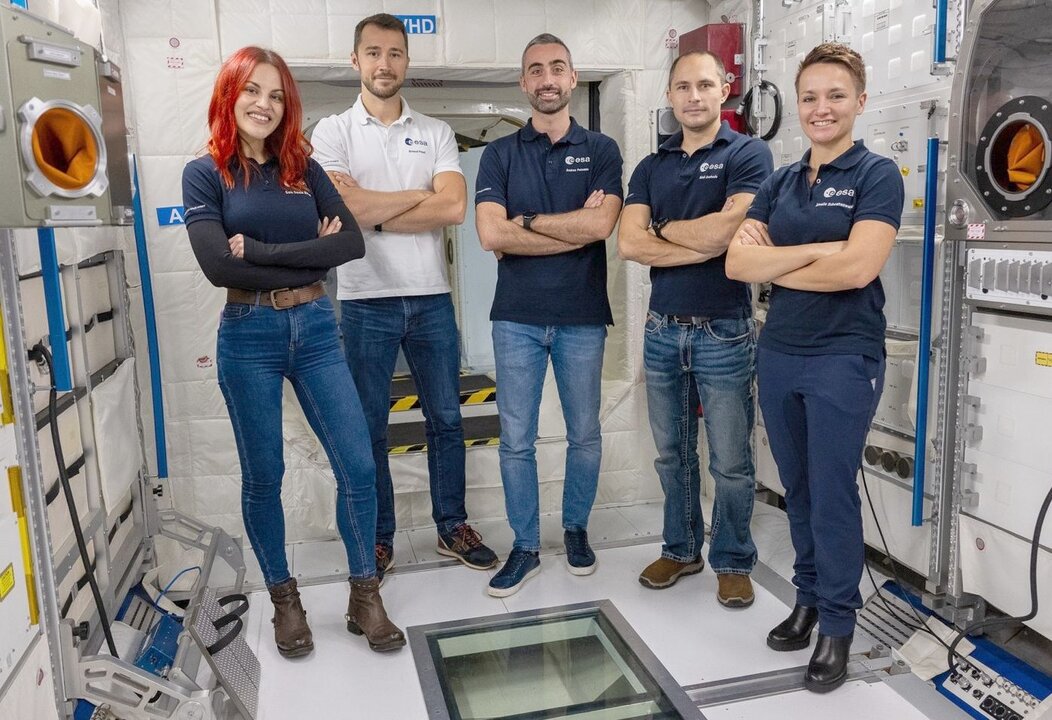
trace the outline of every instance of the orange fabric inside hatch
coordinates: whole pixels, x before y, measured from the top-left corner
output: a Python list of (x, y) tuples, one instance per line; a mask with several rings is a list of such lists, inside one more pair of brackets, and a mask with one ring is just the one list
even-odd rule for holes
[(94, 134), (84, 118), (65, 108), (54, 108), (45, 112), (37, 121), (33, 128), (32, 143), (34, 159), (45, 176), (58, 187), (67, 190), (78, 190), (89, 184), (95, 178), (98, 150)]
[(1008, 166), (1008, 178), (1021, 192), (1029, 189), (1037, 180), (1045, 161), (1045, 146), (1042, 136), (1032, 124), (1024, 124), (1015, 134), (1011, 141), (1007, 156)]

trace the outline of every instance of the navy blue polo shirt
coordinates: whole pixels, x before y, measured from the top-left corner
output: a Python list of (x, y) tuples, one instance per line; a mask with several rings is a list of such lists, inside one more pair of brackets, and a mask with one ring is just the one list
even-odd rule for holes
[(280, 168), (276, 158), (272, 158), (262, 165), (250, 161), (252, 176), (246, 189), (242, 170), (236, 162), (232, 168), (234, 187), (226, 188), (211, 155), (206, 155), (188, 163), (183, 174), (184, 221), (187, 225), (200, 220), (219, 220), (229, 236), (241, 233), (263, 243), (297, 242), (318, 237), (318, 219), (342, 201), (331, 181), (316, 161), (309, 159), (305, 175), (306, 189), (301, 190), (284, 188), (280, 183)]
[[(772, 242), (778, 246), (847, 240), (854, 223), (863, 220), (878, 220), (899, 229), (903, 207), (904, 189), (901, 174), (893, 161), (869, 151), (861, 141), (856, 141), (852, 147), (834, 160), (819, 167), (815, 185), (808, 185), (810, 150), (796, 163), (782, 167), (761, 185), (747, 216), (767, 223)], [(832, 292), (801, 291), (774, 285), (767, 319), (759, 340), (760, 346), (788, 354), (861, 354), (879, 360), (883, 357), (886, 323), (883, 313), (885, 296), (879, 276), (863, 288)]]
[[(487, 145), (481, 159), (476, 188), (475, 203), (495, 202), (505, 207), (509, 219), (527, 212), (555, 214), (579, 210), (593, 191), (600, 189), (607, 194), (622, 197), (622, 158), (616, 143), (607, 136), (586, 130), (571, 118), (571, 126), (565, 137), (552, 145), (548, 136), (535, 130), (531, 122), (514, 134), (500, 138)], [(607, 292), (607, 260), (605, 242), (598, 241), (559, 255), (531, 256), (504, 254), (498, 265), (498, 278), (490, 319), (540, 325), (613, 324)]]
[[(774, 168), (771, 153), (764, 141), (737, 133), (723, 121), (713, 142), (688, 155), (682, 150), (683, 132), (677, 132), (654, 153), (642, 160), (633, 173), (625, 203), (649, 205), (653, 219), (686, 220), (693, 219), (721, 210), (728, 196), (738, 193), (755, 193)], [(650, 273), (652, 285), (650, 309), (659, 314), (693, 315), (720, 318), (748, 316), (751, 312), (749, 284), (726, 278), (725, 253), (701, 263), (670, 267), (652, 267)]]

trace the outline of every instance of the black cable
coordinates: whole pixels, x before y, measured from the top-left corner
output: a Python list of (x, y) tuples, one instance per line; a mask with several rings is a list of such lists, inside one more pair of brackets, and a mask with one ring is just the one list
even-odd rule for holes
[(1037, 563), (1040, 546), (1040, 538), (1044, 523), (1052, 501), (1052, 489), (1049, 489), (1037, 515), (1034, 533), (1031, 542), (1031, 552), (1029, 570), (1029, 576), (1031, 603), (1031, 610), (1024, 616), (991, 618), (971, 623), (963, 629), (949, 646), (948, 657), (951, 673), (956, 672), (956, 665), (954, 661), (955, 649), (960, 642), (967, 636), (994, 626), (1006, 625), (1016, 622), (1023, 623), (1036, 617), (1039, 605), (1039, 599), (1037, 587)]
[(42, 358), (47, 366), (51, 385), (49, 393), (48, 407), (53, 448), (58, 466), (59, 478), (67, 503), (81, 560), (84, 566), (103, 630), (108, 649), (113, 657), (119, 657), (101, 593), (99, 589), (92, 564), (89, 559), (85, 541), (69, 480), (61, 447), (57, 408), (57, 392), (53, 360), (50, 352), (43, 343), (39, 343), (31, 350), (31, 355), (37, 355)]
[[(735, 112), (742, 117), (748, 134), (754, 136), (758, 136), (765, 141), (773, 139), (779, 130), (783, 111), (781, 95), (777, 86), (766, 80), (761, 80), (758, 85), (751, 87), (746, 93)], [(752, 114), (752, 102), (753, 93), (758, 87), (761, 92), (767, 92), (773, 96), (775, 109), (771, 127), (762, 136), (750, 121)]]
[[(865, 567), (879, 599), (887, 612), (907, 627), (915, 631), (919, 630), (927, 633), (933, 637), (944, 647), (950, 650), (950, 646), (938, 634), (931, 630), (914, 605), (907, 600), (907, 604), (918, 623), (914, 624), (891, 606), (876, 583), (871, 570), (867, 562)], [(860, 462), (860, 466), (867, 502), (886, 556), (890, 564), (894, 579), (900, 588), (905, 589), (906, 585), (902, 581), (898, 572), (897, 566), (891, 554), (875, 510), (868, 484), (864, 467)]]

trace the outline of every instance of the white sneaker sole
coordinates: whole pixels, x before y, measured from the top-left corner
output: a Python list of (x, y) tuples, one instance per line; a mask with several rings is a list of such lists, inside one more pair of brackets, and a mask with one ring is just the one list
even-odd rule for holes
[(594, 573), (598, 564), (597, 560), (587, 567), (577, 567), (570, 564), (567, 559), (566, 565), (569, 572), (576, 576), (586, 576)]
[(441, 555), (453, 558), (459, 561), (468, 568), (479, 570), (486, 570), (491, 569), (497, 565), (499, 561), (495, 561), (489, 565), (479, 565), (468, 562), (466, 558), (452, 550), (447, 548), (439, 542), (436, 546), (436, 552)]
[(494, 588), (491, 586), (487, 588), (488, 594), (492, 597), (501, 598), (510, 596), (518, 592), (526, 582), (540, 572), (540, 565), (531, 570), (515, 585), (505, 589)]

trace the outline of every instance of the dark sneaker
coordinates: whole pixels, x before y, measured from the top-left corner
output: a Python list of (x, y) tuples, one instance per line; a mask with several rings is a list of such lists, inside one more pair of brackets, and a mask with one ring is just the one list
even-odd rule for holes
[(465, 523), (455, 527), (449, 534), (439, 533), (437, 548), (439, 554), (455, 558), (470, 568), (481, 570), (489, 569), (496, 566), (498, 559), (495, 553), (482, 542), (481, 535), (469, 525)]
[(639, 577), (639, 581), (643, 586), (653, 589), (662, 589), (670, 587), (676, 583), (680, 577), (700, 573), (704, 567), (704, 562), (700, 555), (694, 561), (685, 563), (670, 558), (662, 557), (645, 568)]
[(587, 530), (564, 530), (564, 544), (566, 551), (566, 561), (569, 572), (575, 575), (590, 575), (596, 570), (596, 556), (588, 544)]
[(393, 557), (393, 547), (383, 543), (375, 543), (376, 572), (376, 576), (381, 586), (384, 582), (386, 573), (394, 564)]
[(494, 597), (506, 597), (515, 593), (531, 578), (540, 572), (539, 553), (518, 549), (513, 549), (504, 565), (489, 583), (488, 594)]

